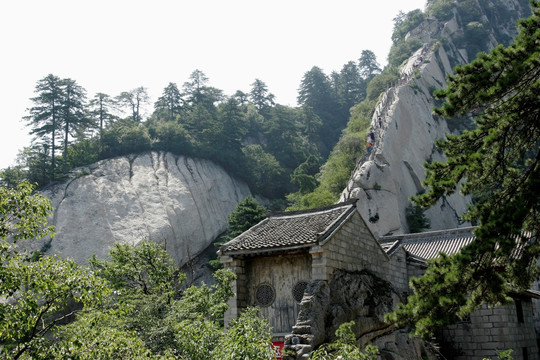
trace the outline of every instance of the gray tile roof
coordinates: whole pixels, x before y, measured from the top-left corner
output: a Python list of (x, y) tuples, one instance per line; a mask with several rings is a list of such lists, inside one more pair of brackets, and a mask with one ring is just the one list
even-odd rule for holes
[(388, 236), (384, 236), (379, 239), (381, 245), (389, 255), (390, 255), (402, 246), (405, 249), (409, 256), (418, 260), (426, 260), (436, 258), (441, 251), (449, 255), (457, 253), (462, 248), (472, 242), (476, 238), (472, 232), (475, 227), (464, 227), (455, 229), (443, 230), (412, 234), (407, 234)]
[(356, 209), (355, 201), (351, 201), (324, 208), (304, 211), (283, 213), (270, 216), (234, 239), (221, 246), (220, 250), (222, 254), (241, 252), (264, 252), (276, 250), (285, 250), (295, 248), (312, 246), (318, 242), (323, 240)]

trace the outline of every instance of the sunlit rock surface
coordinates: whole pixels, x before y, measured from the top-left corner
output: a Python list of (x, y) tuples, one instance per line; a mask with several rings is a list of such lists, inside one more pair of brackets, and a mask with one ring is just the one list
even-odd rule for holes
[(55, 209), (51, 222), (56, 226), (56, 235), (52, 240), (49, 253), (59, 253), (63, 256), (72, 258), (79, 262), (84, 262), (94, 254), (99, 257), (105, 257), (115, 242), (135, 244), (146, 238), (163, 244), (178, 264), (183, 264), (207, 247), (218, 235), (226, 229), (229, 215), (243, 198), (250, 194), (248, 186), (227, 174), (224, 169), (209, 161), (159, 152), (152, 152), (144, 154), (113, 158), (74, 171), (71, 179), (46, 189), (43, 194), (50, 198)]
[[(421, 39), (424, 45), (399, 67), (401, 78), (382, 94), (371, 121), (371, 128), (375, 137), (375, 144), (370, 154), (366, 154), (358, 164), (341, 196), (341, 201), (353, 198), (359, 198), (357, 206), (375, 234), (379, 236), (394, 233), (409, 233), (405, 210), (410, 204), (410, 198), (423, 190), (422, 183), (426, 176), (423, 163), (444, 160), (444, 156), (435, 143), (450, 133), (457, 134), (473, 125), (471, 115), (462, 118), (446, 120), (435, 115), (432, 108), (442, 105), (433, 98), (434, 91), (446, 87), (446, 77), (453, 74), (453, 67), (458, 64), (465, 64), (475, 57), (459, 46), (464, 33), (463, 22), (457, 15), (448, 21), (440, 22), (433, 18), (428, 18), (406, 36)], [(458, 192), (443, 198), (426, 212), (433, 230), (452, 228), (471, 225), (462, 221), (461, 216), (471, 202), (471, 197), (462, 195)], [(514, 14), (516, 19), (484, 15), (484, 25), (490, 35), (485, 37), (485, 47), (489, 49), (497, 45), (495, 33), (501, 38), (511, 39), (517, 35), (516, 18), (528, 16), (528, 3), (507, 0), (504, 4), (508, 14)]]

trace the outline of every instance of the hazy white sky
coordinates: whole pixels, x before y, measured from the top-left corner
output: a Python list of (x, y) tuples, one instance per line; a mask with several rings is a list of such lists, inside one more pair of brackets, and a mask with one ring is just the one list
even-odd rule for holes
[(325, 0), (151, 0), (14, 0), (0, 2), (0, 112), (0, 169), (12, 165), (19, 150), (30, 144), (29, 130), (21, 120), (31, 103), (36, 82), (49, 74), (72, 79), (87, 90), (89, 99), (99, 91), (113, 96), (140, 86), (148, 88), (152, 105), (170, 81), (181, 87), (195, 68), (203, 71), (209, 79), (209, 84), (231, 95), (237, 90), (248, 92), (256, 77), (265, 82), (279, 104), (295, 106), (297, 92), (302, 76), (314, 66), (319, 66), (328, 74), (332, 71), (339, 71), (346, 62), (358, 59), (365, 48), (374, 51), (381, 65), (385, 64), (391, 42), (392, 20), (398, 12), (424, 8), (425, 0)]

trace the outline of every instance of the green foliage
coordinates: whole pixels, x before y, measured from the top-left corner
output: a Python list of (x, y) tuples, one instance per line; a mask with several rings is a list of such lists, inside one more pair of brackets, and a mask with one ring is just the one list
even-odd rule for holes
[[(340, 106), (337, 95), (341, 86), (341, 93), (350, 95), (354, 97), (358, 95), (359, 79), (357, 75), (358, 69), (352, 71), (352, 81), (345, 81), (343, 75), (350, 79), (351, 72), (347, 70), (344, 71), (341, 78), (338, 78), (336, 89), (332, 89), (332, 83), (326, 74), (319, 67), (314, 66), (311, 70), (305, 73), (302, 79), (298, 93), (298, 104), (310, 107), (313, 111), (322, 121), (322, 125), (319, 130), (319, 134), (321, 141), (323, 141), (327, 148), (331, 148), (338, 138), (341, 130), (346, 125), (348, 106), (345, 110)], [(343, 102), (350, 105), (350, 101), (343, 98)], [(349, 84), (346, 89), (340, 85), (345, 84)]]
[(487, 42), (486, 39), (488, 36), (488, 32), (485, 28), (484, 24), (480, 22), (471, 22), (466, 25), (464, 35), (464, 39), (466, 39), (466, 44), (465, 46), (469, 56), (476, 56), (477, 53), (486, 49)]
[[(479, 223), (475, 231), (476, 240), (453, 256), (443, 256), (431, 263), (425, 275), (413, 281), (414, 295), (393, 317), (400, 322), (413, 325), (415, 333), (426, 337), (435, 329), (469, 313), (484, 303), (495, 305), (506, 301), (509, 289), (528, 289), (531, 282), (538, 274), (536, 263), (539, 253), (538, 244), (529, 240), (538, 237), (540, 224), (537, 216), (540, 204), (537, 190), (540, 186), (540, 156), (539, 151), (540, 125), (538, 118), (538, 95), (540, 91), (540, 31), (540, 2), (532, 0), (533, 16), (519, 23), (521, 30), (514, 43), (507, 47), (499, 46), (488, 54), (482, 54), (470, 64), (455, 69), (455, 75), (449, 78), (448, 88), (436, 94), (447, 101), (436, 111), (439, 115), (450, 117), (474, 111), (477, 128), (463, 132), (460, 136), (448, 135), (441, 144), (448, 161), (427, 163), (427, 192), (413, 199), (418, 205), (427, 206), (434, 204), (439, 198), (454, 193), (459, 187), (463, 194), (474, 194), (476, 201), (462, 218)], [(518, 248), (520, 257), (514, 257)]]
[(173, 359), (173, 356), (165, 356), (153, 355), (142, 340), (134, 331), (126, 331), (122, 315), (112, 311), (93, 311), (79, 315), (77, 321), (58, 329), (56, 335), (61, 341), (41, 350), (41, 354), (34, 354), (33, 358), (52, 359), (50, 358), (82, 360), (105, 359), (133, 359), (137, 360), (148, 359)]
[(323, 345), (313, 352), (311, 358), (313, 360), (376, 360), (379, 352), (376, 346), (369, 345), (363, 350), (357, 345), (355, 336), (352, 330), (352, 326), (354, 326), (354, 321), (351, 321), (340, 325), (340, 326), (336, 331), (336, 340), (331, 343)]
[(418, 38), (414, 37), (411, 37), (406, 40), (398, 42), (393, 44), (389, 52), (388, 61), (391, 66), (398, 67), (406, 60), (417, 50), (425, 44)]
[(16, 241), (55, 235), (54, 234), (54, 227), (48, 225), (47, 217), (52, 211), (52, 207), (48, 199), (41, 195), (37, 194), (33, 194), (34, 186), (26, 182), (21, 182), (16, 188), (12, 189), (0, 187), (0, 241), (10, 236)]
[(269, 93), (267, 85), (263, 81), (259, 79), (255, 79), (254, 83), (251, 84), (252, 87), (249, 94), (249, 97), (252, 103), (263, 116), (268, 116), (271, 108), (275, 105), (274, 100), (275, 96), (273, 94)]
[(272, 349), (271, 344), (272, 332), (267, 321), (259, 317), (257, 308), (246, 308), (238, 318), (232, 320), (227, 331), (226, 336), (223, 336), (211, 353), (211, 358), (224, 360), (247, 359), (275, 359), (275, 354)]
[[(46, 225), (46, 219), (52, 209), (47, 199), (39, 195), (32, 195), (33, 186), (22, 182), (16, 189), (0, 188), (0, 296), (4, 301), (0, 302), (0, 357), (7, 359), (31, 358), (36, 359), (68, 358), (73, 359), (205, 359), (209, 358), (228, 359), (245, 358), (274, 359), (270, 346), (271, 331), (267, 321), (258, 317), (256, 309), (248, 309), (237, 319), (231, 322), (227, 333), (224, 329), (223, 318), (233, 291), (231, 285), (236, 276), (228, 270), (219, 270), (214, 274), (216, 285), (191, 286), (180, 293), (177, 286), (186, 277), (179, 273), (173, 261), (159, 244), (143, 240), (138, 246), (117, 244), (111, 249), (108, 260), (90, 259), (92, 271), (71, 261), (40, 254), (36, 256), (17, 249), (17, 244), (5, 238), (10, 237), (21, 240), (52, 235), (53, 229)], [(261, 210), (256, 206), (250, 210)]]
[(273, 155), (266, 152), (261, 145), (249, 145), (241, 149), (245, 157), (245, 164), (246, 170), (249, 174), (250, 182), (253, 186), (254, 191), (265, 196), (273, 197), (277, 194), (274, 192), (280, 188), (275, 185), (277, 184), (283, 184), (282, 176), (284, 169)]
[(129, 109), (126, 111), (131, 113), (130, 119), (134, 122), (139, 124), (142, 120), (142, 107), (149, 102), (149, 97), (146, 88), (142, 86), (128, 91), (121, 92), (116, 98), (116, 103), (122, 107)]
[[(512, 354), (513, 352), (512, 348), (507, 350), (503, 351), (496, 351), (497, 353), (497, 359), (500, 360), (513, 360)], [(482, 360), (491, 360), (486, 358), (485, 358)]]
[(289, 204), (287, 211), (292, 211), (322, 207), (332, 205), (336, 202), (336, 196), (329, 190), (323, 186), (318, 186), (313, 192), (303, 195), (299, 193), (294, 193), (287, 196)]
[(193, 145), (191, 137), (189, 133), (182, 124), (180, 124), (173, 122), (166, 122), (149, 129), (151, 135), (155, 142), (153, 145), (153, 150), (164, 151), (169, 151), (178, 154), (185, 154), (183, 155), (193, 154)]
[(55, 158), (58, 146), (58, 137), (62, 124), (61, 105), (64, 98), (64, 94), (62, 80), (58, 77), (50, 74), (36, 83), (35, 92), (39, 95), (31, 99), (34, 104), (29, 110), (29, 115), (24, 118), (28, 125), (32, 127), (29, 135), (35, 135), (40, 141), (45, 149), (50, 149), (50, 167), (48, 172), (51, 176), (49, 180), (54, 180), (55, 167)]
[(372, 79), (367, 88), (367, 100), (371, 102), (377, 100), (381, 93), (385, 91), (396, 82), (399, 78), (399, 69), (395, 66), (387, 66), (380, 75), (378, 75)]
[(152, 141), (149, 135), (147, 128), (131, 120), (117, 121), (111, 129), (105, 132), (103, 142), (103, 155), (106, 157), (138, 153), (150, 150)]
[(318, 173), (320, 164), (318, 158), (312, 155), (310, 155), (305, 162), (301, 164), (296, 168), (291, 176), (291, 181), (299, 185), (299, 191), (302, 195), (313, 191), (317, 186), (318, 182), (314, 176)]
[(165, 250), (161, 245), (155, 242), (154, 241), (141, 241), (137, 246), (131, 246), (127, 244), (116, 243), (109, 253), (110, 260), (101, 260), (96, 258), (95, 255), (88, 261), (95, 273), (108, 280), (113, 289), (136, 294), (141, 293), (145, 295), (159, 294), (171, 297), (174, 293), (174, 284), (182, 281), (186, 278), (184, 274), (178, 275), (178, 268)]
[(11, 188), (15, 188), (18, 184), (27, 179), (28, 171), (21, 165), (15, 165), (6, 168), (0, 171), (0, 186), (5, 187)]
[(62, 319), (75, 311), (71, 310), (72, 303), (79, 303), (83, 306), (92, 306), (100, 303), (108, 292), (108, 288), (105, 283), (80, 266), (69, 260), (61, 260), (57, 257), (45, 256), (34, 257), (25, 251), (18, 249), (16, 242), (5, 240), (11, 236), (14, 240), (26, 240), (54, 235), (53, 228), (47, 225), (47, 217), (52, 210), (49, 200), (38, 194), (32, 194), (33, 186), (24, 182), (13, 189), (0, 188), (0, 265), (0, 296), (3, 300), (0, 304), (0, 353), (2, 357), (16, 359), (27, 353), (38, 351), (47, 343), (47, 333)]
[[(334, 204), (338, 200), (342, 190), (346, 187), (348, 181), (351, 173), (364, 152), (367, 134), (377, 101), (375, 100), (369, 100), (369, 94), (368, 98), (356, 105), (351, 110), (351, 117), (349, 122), (338, 143), (333, 150), (325, 164), (321, 167), (318, 179), (319, 184), (312, 192), (306, 193), (301, 192), (290, 194), (287, 198), (289, 205), (288, 210), (299, 210), (326, 206)], [(368, 92), (380, 87), (393, 71), (387, 68), (383, 73), (374, 77), (368, 86)], [(384, 91), (387, 88), (383, 87), (380, 91)]]
[[(21, 166), (24, 170), (18, 175), (22, 176), (20, 180), (25, 180), (31, 183), (40, 185), (48, 183), (53, 176), (51, 173), (52, 172), (51, 159), (50, 153), (47, 146), (34, 145), (26, 148), (19, 152), (17, 159), (17, 166)], [(18, 183), (14, 183), (10, 185), (13, 187)], [(57, 168), (54, 173), (58, 173)]]
[(95, 137), (90, 139), (85, 139), (75, 143), (70, 146), (67, 151), (67, 168), (66, 170), (82, 166), (93, 163), (99, 160), (99, 143)]
[(406, 209), (406, 219), (410, 234), (411, 233), (418, 233), (430, 228), (431, 224), (429, 219), (425, 215), (425, 209), (415, 204), (410, 204)]
[(250, 196), (248, 196), (239, 202), (236, 208), (229, 217), (227, 232), (230, 239), (234, 238), (266, 218), (266, 209), (258, 203), (256, 199)]
[[(99, 358), (109, 356), (131, 356), (135, 358), (166, 359), (173, 358), (188, 359), (229, 358), (239, 351), (253, 353), (253, 348), (259, 349), (255, 353), (262, 356), (269, 350), (256, 344), (265, 343), (269, 333), (267, 321), (257, 317), (252, 310), (230, 324), (229, 330), (225, 333), (223, 320), (229, 298), (234, 294), (230, 283), (236, 278), (231, 271), (220, 269), (213, 274), (216, 282), (213, 286), (191, 286), (171, 298), (171, 289), (177, 289), (179, 279), (172, 275), (177, 272), (166, 252), (159, 245), (144, 241), (137, 247), (117, 246), (111, 251), (110, 260), (91, 261), (98, 274), (111, 282), (115, 296), (103, 307), (79, 314), (76, 321), (55, 331), (57, 342), (52, 349), (56, 355), (71, 351), (85, 360), (87, 352)], [(97, 346), (103, 342), (102, 350)]]
[(473, 280), (470, 276), (470, 272), (459, 274), (460, 269), (454, 260), (458, 256), (449, 256), (441, 253), (438, 258), (428, 261), (428, 268), (423, 276), (411, 279), (410, 285), (415, 294), (409, 297), (406, 304), (400, 303), (398, 309), (393, 313), (387, 315), (387, 321), (395, 322), (399, 326), (406, 326), (414, 323), (414, 334), (428, 339), (435, 330), (447, 324), (455, 323), (459, 318), (458, 312), (466, 301), (467, 295), (463, 288), (469, 289), (468, 282)]
[(360, 74), (365, 82), (369, 82), (373, 77), (381, 72), (381, 69), (377, 61), (374, 53), (370, 50), (362, 50), (360, 59), (359, 60), (359, 70)]
[(321, 170), (321, 175), (320, 182), (326, 186), (328, 186), (328, 189), (336, 198), (346, 186), (348, 181), (357, 161), (361, 158), (365, 145), (365, 136), (357, 133), (350, 133), (343, 136), (337, 144), (328, 160), (323, 166)]
[[(108, 291), (106, 283), (97, 278), (86, 270), (70, 260), (62, 260), (57, 257), (49, 256), (44, 256), (33, 262), (29, 262), (26, 257), (19, 255), (12, 255), (7, 259), (2, 255), (3, 267), (1, 271), (0, 296), (9, 298), (10, 302), (0, 304), (0, 344), (4, 344), (0, 350), (7, 356), (16, 359), (25, 352), (38, 349), (48, 333), (58, 321), (75, 312), (68, 309), (72, 302), (81, 303), (83, 307), (90, 307), (100, 303), (103, 297)], [(69, 313), (63, 315), (64, 310)]]
[(165, 121), (174, 121), (179, 114), (181, 109), (181, 95), (179, 89), (175, 83), (169, 83), (167, 87), (163, 91), (162, 95), (157, 101), (154, 106), (155, 106), (156, 110), (165, 110), (166, 114)]
[(394, 19), (394, 27), (392, 36), (392, 40), (395, 44), (399, 42), (404, 40), (407, 33), (417, 27), (425, 18), (425, 14), (419, 9), (415, 9), (405, 14), (402, 13), (395, 18)]
[[(246, 181), (252, 190), (272, 200), (283, 200), (285, 194), (300, 187), (305, 192), (314, 188), (317, 182), (313, 174), (296, 173), (291, 184), (291, 174), (312, 154), (322, 160), (330, 153), (347, 121), (350, 107), (359, 102), (365, 97), (367, 82), (381, 70), (372, 51), (363, 50), (358, 64), (350, 60), (339, 73), (333, 72), (331, 81), (317, 66), (305, 74), (299, 91), (300, 107), (296, 108), (274, 104), (274, 98), (263, 81), (256, 79), (249, 94), (239, 91), (234, 96), (224, 97), (222, 91), (208, 85), (209, 80), (201, 70), (194, 70), (180, 92), (176, 84), (170, 82), (154, 105), (154, 112), (146, 121), (142, 118), (148, 99), (147, 88), (139, 87), (112, 97), (98, 92), (87, 105), (83, 100), (85, 90), (70, 79), (63, 80), (51, 75), (39, 81), (36, 90), (39, 96), (33, 99), (35, 104), (27, 118), (40, 142), (21, 156), (20, 166), (4, 169), (3, 182), (12, 186), (23, 179), (36, 182), (41, 186), (47, 185), (52, 179), (60, 179), (75, 167), (88, 165), (100, 159), (154, 150), (209, 159), (223, 166), (229, 173)], [(129, 117), (119, 121), (111, 112), (119, 106)], [(64, 151), (62, 159), (58, 158), (59, 138), (63, 138)]]
[[(367, 131), (369, 128), (376, 104), (376, 100), (370, 100), (366, 99), (352, 108), (351, 111), (351, 116), (349, 121), (347, 125), (347, 131), (353, 133), (358, 133), (363, 134), (367, 136)], [(375, 91), (373, 86), (371, 91)], [(378, 98), (378, 95), (374, 96)]]
[(452, 10), (455, 3), (453, 0), (437, 0), (430, 4), (427, 10), (427, 14), (434, 17), (438, 20), (444, 22), (450, 20), (453, 16)]
[(479, 4), (473, 0), (464, 0), (457, 3), (457, 9), (463, 24), (467, 24), (471, 22), (477, 21), (481, 21), (482, 14), (481, 9), (477, 5)]

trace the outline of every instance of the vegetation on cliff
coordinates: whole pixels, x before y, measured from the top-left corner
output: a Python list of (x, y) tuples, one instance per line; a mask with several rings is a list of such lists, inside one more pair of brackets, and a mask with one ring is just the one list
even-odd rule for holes
[[(318, 66), (305, 73), (299, 88), (297, 108), (275, 104), (274, 98), (263, 81), (256, 79), (248, 93), (238, 91), (232, 95), (225, 95), (223, 91), (209, 85), (209, 80), (201, 70), (195, 70), (181, 88), (170, 82), (156, 102), (150, 116), (144, 117), (144, 110), (149, 100), (146, 88), (142, 87), (123, 92), (114, 97), (99, 92), (88, 102), (85, 89), (71, 79), (63, 79), (51, 74), (38, 81), (35, 88), (36, 95), (25, 119), (35, 140), (32, 147), (24, 149), (19, 155), (18, 164), (3, 170), (1, 178), (4, 185), (13, 186), (24, 179), (41, 186), (60, 179), (73, 168), (116, 156), (155, 150), (209, 159), (221, 165), (230, 173), (246, 181), (254, 192), (272, 199), (283, 198), (286, 193), (296, 191), (300, 185), (290, 179), (297, 168), (309, 159), (324, 162), (349, 119), (349, 108), (365, 98), (367, 83), (379, 70), (374, 54), (364, 49), (358, 62), (349, 61), (340, 72), (333, 72), (329, 77)], [(312, 177), (319, 169), (310, 172)]]

